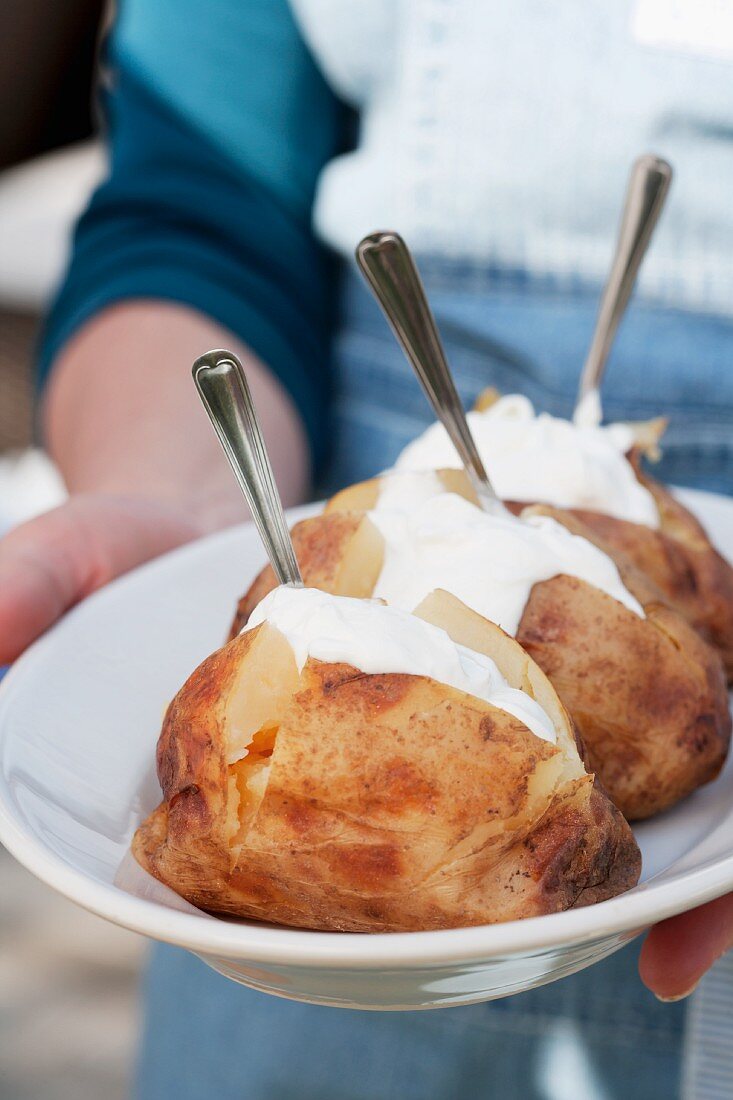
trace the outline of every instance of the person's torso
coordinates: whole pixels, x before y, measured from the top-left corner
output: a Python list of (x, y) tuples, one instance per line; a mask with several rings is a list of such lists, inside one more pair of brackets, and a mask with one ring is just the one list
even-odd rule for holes
[(397, 227), (418, 253), (463, 259), (573, 281), (600, 282), (607, 269), (628, 171), (635, 156), (650, 150), (668, 158), (677, 170), (672, 194), (641, 279), (641, 291), (662, 303), (729, 314), (733, 308), (733, 219), (729, 210), (733, 178), (733, 12), (727, 4), (673, 0), (444, 0), (290, 0), (319, 65), (338, 94), (359, 109), (362, 124), (357, 149), (333, 160), (322, 172), (316, 203), (316, 228), (325, 240), (347, 255), (361, 235), (378, 227)]

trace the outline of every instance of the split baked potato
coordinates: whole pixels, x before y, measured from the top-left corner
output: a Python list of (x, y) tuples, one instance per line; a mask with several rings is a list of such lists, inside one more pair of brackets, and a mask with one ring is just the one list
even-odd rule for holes
[[(686, 618), (704, 638), (720, 652), (729, 682), (733, 682), (733, 567), (714, 547), (700, 522), (660, 482), (649, 475), (641, 466), (644, 455), (654, 461), (660, 457), (660, 445), (667, 423), (663, 418), (632, 424), (635, 443), (627, 458), (639, 483), (652, 495), (659, 513), (659, 527), (653, 528), (596, 511), (576, 509), (573, 513), (602, 538), (611, 551), (625, 554), (656, 586), (670, 605)], [(501, 395), (494, 388), (487, 388), (477, 399), (475, 409), (480, 412), (491, 408)], [(510, 504), (516, 513), (526, 506), (526, 502)]]
[[(585, 769), (575, 743), (573, 725), (546, 677), (515, 641), (446, 593), (434, 593), (418, 608), (418, 615), (446, 630), (453, 640), (491, 657), (508, 683), (534, 697), (554, 725), (556, 744), (540, 739), (504, 710), (424, 676), (397, 674), (368, 675), (348, 665), (307, 660), (300, 673), (287, 639), (266, 621), (233, 639), (194, 672), (168, 708), (158, 746), (157, 765), (164, 801), (136, 832), (132, 850), (143, 867), (194, 905), (214, 913), (315, 929), (375, 932), (433, 929), (498, 922), (563, 910), (612, 897), (638, 882), (640, 853), (629, 827)], [(335, 517), (341, 549), (361, 522), (355, 517)]]
[[(590, 769), (598, 776), (616, 806), (631, 820), (646, 818), (664, 810), (717, 776), (728, 752), (731, 724), (724, 674), (719, 657), (628, 560), (618, 554), (616, 561), (623, 583), (644, 609), (643, 619), (605, 593), (578, 578), (560, 575), (533, 585), (515, 637), (549, 677), (580, 731)], [(384, 552), (383, 537), (364, 512), (352, 509), (372, 507), (380, 488), (375, 480), (352, 487), (332, 499), (325, 513), (297, 524), (291, 533), (305, 583), (337, 595), (371, 596), (382, 568)], [(254, 606), (275, 586), (275, 578), (269, 566), (258, 576), (239, 604), (233, 628), (235, 634), (244, 626)], [(577, 534), (582, 534), (604, 551), (608, 549), (600, 537), (566, 512), (548, 508), (537, 508)]]

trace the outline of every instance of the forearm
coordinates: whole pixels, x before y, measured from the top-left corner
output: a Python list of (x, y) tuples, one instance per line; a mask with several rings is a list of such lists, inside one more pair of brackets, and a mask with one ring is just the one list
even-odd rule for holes
[(144, 497), (187, 509), (205, 531), (240, 521), (246, 509), (194, 389), (190, 369), (194, 358), (213, 347), (230, 347), (243, 361), (271, 455), (278, 486), (286, 505), (303, 500), (309, 485), (309, 453), (301, 420), (289, 396), (270, 372), (223, 327), (187, 307), (156, 301), (119, 303), (93, 318), (63, 347), (46, 390), (43, 414), (48, 449), (58, 464), (72, 493), (91, 491)]
[[(47, 319), (38, 358), (38, 377), (45, 385), (41, 412), (46, 442), (73, 495), (69, 503), (20, 527), (0, 542), (0, 663), (13, 660), (62, 613), (112, 579), (206, 531), (242, 520), (247, 512), (196, 394), (190, 372), (192, 361), (211, 347), (231, 347), (244, 361), (285, 503), (293, 504), (307, 493), (311, 452), (323, 461), (330, 384), (328, 350), (333, 314), (333, 267), (311, 229), (313, 197), (320, 170), (342, 146), (345, 112), (314, 63), (286, 0), (220, 5), (213, 20), (206, 4), (162, 0), (155, 4), (120, 4), (119, 22), (105, 53), (112, 75), (105, 95), (110, 171), (76, 229), (71, 266)], [(222, 71), (247, 72), (246, 82), (226, 88), (219, 80)], [(182, 64), (192, 78), (180, 81)]]

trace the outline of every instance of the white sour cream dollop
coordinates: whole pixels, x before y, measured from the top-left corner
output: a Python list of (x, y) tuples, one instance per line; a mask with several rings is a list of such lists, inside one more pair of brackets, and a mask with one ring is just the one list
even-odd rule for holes
[[(537, 416), (530, 401), (521, 395), (507, 395), (483, 412), (469, 412), (468, 421), (488, 473), (500, 498), (514, 501), (546, 503), (561, 507), (593, 510), (653, 528), (659, 528), (659, 513), (652, 494), (639, 483), (625, 456), (633, 444), (633, 433), (629, 425), (617, 424), (602, 427), (594, 424), (590, 414), (581, 425), (543, 413)], [(395, 468), (401, 471), (433, 470), (460, 467), (460, 461), (442, 425), (436, 423), (406, 447), (398, 458)]]
[(515, 635), (533, 585), (562, 573), (579, 578), (608, 594), (642, 618), (643, 608), (623, 584), (614, 561), (589, 541), (573, 534), (550, 517), (530, 516), (523, 518), (485, 513), (458, 495), (444, 492), (406, 511), (378, 510), (368, 513), (371, 521), (381, 533), (385, 543), (384, 562), (373, 595), (397, 607), (413, 610), (428, 593), (439, 587), (450, 592), (480, 614), (502, 627), (508, 633)]
[(386, 606), (377, 600), (366, 600), (334, 596), (315, 589), (279, 587), (268, 594), (253, 611), (243, 633), (266, 621), (284, 635), (290, 645), (299, 669), (311, 658), (330, 663), (344, 662), (368, 674), (398, 673), (425, 676), (485, 701), (521, 720), (533, 734), (546, 741), (556, 742), (556, 732), (549, 717), (536, 701), (522, 691), (510, 687), (493, 661), (486, 656), (454, 643), (445, 631), (394, 606)]

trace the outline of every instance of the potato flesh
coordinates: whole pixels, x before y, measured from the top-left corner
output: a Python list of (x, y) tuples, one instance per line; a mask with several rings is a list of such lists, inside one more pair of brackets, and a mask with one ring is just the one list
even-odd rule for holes
[(384, 555), (384, 542), (381, 534), (366, 516), (359, 525), (349, 541), (336, 577), (333, 594), (361, 598), (370, 598), (383, 567)]
[(270, 739), (271, 746), (266, 752), (248, 752), (246, 757), (229, 767), (228, 793), (234, 809), (230, 814), (230, 819), (233, 823), (230, 842), (233, 847), (237, 847), (244, 843), (249, 829), (266, 792), (271, 766), (271, 759), (278, 727), (270, 727), (255, 734), (255, 740), (264, 735)]
[(225, 713), (224, 728), (227, 745), (229, 820), (230, 843), (234, 847), (241, 846), (265, 794), (268, 782), (272, 755), (280, 723), (300, 682), (300, 677), (290, 645), (279, 631), (263, 623), (231, 690)]
[(447, 493), (453, 493), (460, 496), (474, 504), (478, 505), (478, 500), (475, 492), (464, 470), (462, 469), (444, 469), (437, 471), (438, 477)]
[(324, 512), (368, 512), (376, 507), (380, 489), (378, 477), (348, 487), (335, 494), (327, 503)]
[(225, 723), (227, 738), (227, 764), (234, 764), (244, 758), (256, 734), (265, 728), (279, 726), (292, 696), (297, 689), (300, 677), (291, 647), (283, 636), (268, 624), (263, 624), (249, 651), (240, 675), (234, 683), (226, 706)]

